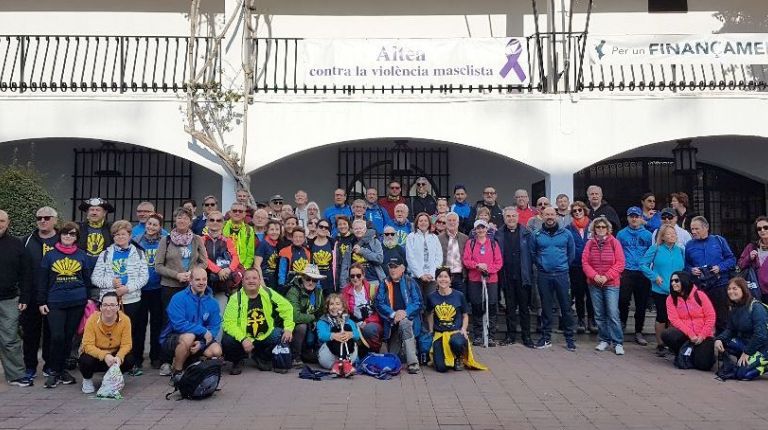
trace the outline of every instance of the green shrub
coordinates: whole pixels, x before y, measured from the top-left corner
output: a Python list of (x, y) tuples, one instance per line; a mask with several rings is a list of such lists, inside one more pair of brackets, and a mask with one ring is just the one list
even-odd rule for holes
[(11, 235), (20, 236), (28, 234), (36, 228), (36, 210), (43, 206), (49, 206), (54, 207), (54, 200), (42, 184), (42, 179), (39, 173), (34, 169), (13, 164), (9, 166), (0, 166), (0, 208), (7, 212), (11, 221), (10, 228)]

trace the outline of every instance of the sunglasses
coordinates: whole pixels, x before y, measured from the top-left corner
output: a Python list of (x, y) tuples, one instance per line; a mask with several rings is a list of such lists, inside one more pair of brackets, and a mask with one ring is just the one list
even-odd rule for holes
[(436, 223), (434, 224), (446, 224), (446, 221), (438, 220), (434, 222)]
[(670, 283), (680, 283), (680, 279), (678, 278), (671, 278), (670, 281)]
[(304, 282), (313, 283), (317, 283), (317, 280), (312, 278), (304, 277), (302, 278)]
[(216, 203), (204, 203), (204, 206), (207, 207), (215, 207), (216, 205)]
[(391, 270), (392, 269), (400, 267), (400, 265), (395, 263), (389, 263), (388, 266)]
[(66, 236), (77, 237), (77, 231), (70, 231), (68, 232), (61, 232), (60, 235), (62, 236)]
[(768, 231), (768, 225), (764, 225), (762, 226), (757, 226), (756, 229), (758, 232), (761, 231)]
[(351, 274), (349, 275), (351, 279), (359, 279), (363, 277), (363, 275), (361, 274)]
[(415, 185), (420, 186), (425, 186), (428, 184), (426, 183), (418, 183)]
[(497, 193), (494, 191), (484, 191), (483, 194), (486, 195), (492, 195)]
[(672, 215), (665, 215), (661, 216), (661, 219), (664, 220), (670, 220), (674, 219), (674, 216)]
[(273, 204), (283, 204), (283, 200), (274, 200), (270, 202)]
[(388, 236), (389, 237), (394, 236), (397, 234), (395, 233), (383, 233), (384, 236)]
[(481, 224), (481, 225), (476, 226), (475, 229), (484, 229), (488, 228), (486, 226)]
[(597, 225), (593, 228), (596, 229), (606, 229), (609, 228), (605, 225)]
[(578, 209), (574, 209), (570, 212), (575, 213), (580, 213), (584, 212), (584, 210), (580, 208), (576, 208)]
[(541, 207), (546, 207), (549, 205), (545, 203), (541, 203), (536, 206)]
[(246, 211), (242, 209), (231, 209), (231, 212), (236, 213), (243, 213)]
[(48, 221), (54, 217), (51, 216), (36, 216), (37, 221)]
[(208, 218), (209, 223), (210, 222), (214, 222), (217, 223), (219, 222), (223, 222), (223, 219), (222, 218), (216, 219), (212, 218)]
[(324, 224), (323, 225), (319, 225), (318, 223), (317, 228), (319, 229), (326, 230), (330, 230), (330, 228), (329, 226)]

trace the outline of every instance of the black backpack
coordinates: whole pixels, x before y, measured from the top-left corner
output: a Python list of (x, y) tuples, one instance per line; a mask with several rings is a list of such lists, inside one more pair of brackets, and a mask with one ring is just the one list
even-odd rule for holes
[(210, 359), (202, 361), (198, 361), (192, 364), (185, 369), (182, 375), (174, 384), (174, 391), (170, 393), (166, 394), (166, 399), (178, 391), (181, 396), (179, 400), (184, 399), (201, 400), (209, 397), (217, 391), (221, 376), (221, 372), (223, 364), (223, 360), (215, 359)]

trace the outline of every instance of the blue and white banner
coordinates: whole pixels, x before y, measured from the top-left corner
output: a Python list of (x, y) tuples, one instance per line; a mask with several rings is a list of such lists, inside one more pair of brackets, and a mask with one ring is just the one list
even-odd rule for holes
[(525, 38), (458, 38), (454, 39), (323, 39), (299, 40), (297, 48), (297, 80), (309, 86), (336, 85), (372, 86), (487, 85), (527, 85), (529, 81), (528, 51)]
[(642, 35), (608, 36), (590, 35), (587, 44), (588, 57), (592, 64), (614, 65), (632, 64), (768, 64), (768, 34), (745, 34), (669, 35)]

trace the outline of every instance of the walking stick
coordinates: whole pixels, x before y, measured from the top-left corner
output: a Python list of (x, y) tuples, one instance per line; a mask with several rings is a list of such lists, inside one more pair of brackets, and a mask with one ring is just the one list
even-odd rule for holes
[(489, 307), (488, 298), (487, 281), (487, 277), (484, 273), (481, 279), (482, 279), (482, 292), (484, 304), (483, 327), (483, 344), (486, 349), (488, 347), (489, 339)]

